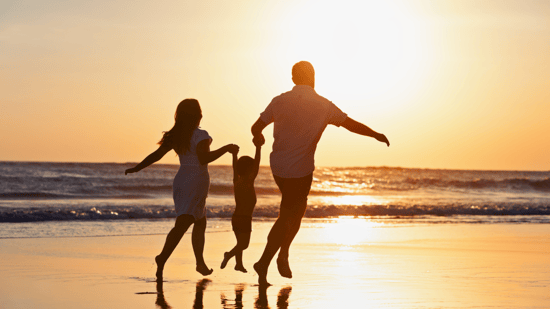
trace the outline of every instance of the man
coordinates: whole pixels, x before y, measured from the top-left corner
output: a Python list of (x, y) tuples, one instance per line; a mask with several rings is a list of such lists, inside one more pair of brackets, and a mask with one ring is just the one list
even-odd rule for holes
[(312, 183), (314, 167), (314, 153), (323, 132), (328, 124), (341, 126), (354, 133), (374, 138), (389, 145), (389, 141), (385, 136), (350, 118), (331, 102), (317, 94), (314, 89), (315, 83), (315, 75), (313, 67), (309, 62), (302, 61), (295, 64), (292, 69), (292, 79), (295, 85), (291, 91), (282, 94), (274, 98), (252, 127), (253, 140), (255, 145), (262, 145), (265, 141), (262, 131), (269, 123), (274, 123), (274, 139), (273, 148), (270, 158), (270, 164), (275, 181), (282, 193), (282, 197), (279, 216), (268, 235), (268, 241), (262, 256), (254, 267), (259, 276), (259, 285), (270, 285), (267, 281), (267, 271), (271, 261), (280, 248), (277, 263), (279, 272), (283, 277), (292, 278), (292, 274), (288, 260), (290, 246), (300, 227), (302, 217), (305, 213), (307, 205), (307, 199)]

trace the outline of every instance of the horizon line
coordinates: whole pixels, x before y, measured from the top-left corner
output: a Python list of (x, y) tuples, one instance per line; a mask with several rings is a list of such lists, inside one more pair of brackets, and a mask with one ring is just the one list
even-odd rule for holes
[[(494, 172), (542, 172), (540, 173), (550, 172), (550, 170), (529, 170), (507, 169), (483, 169), (461, 168), (446, 168), (424, 167), (413, 167), (391, 166), (384, 165), (376, 166), (337, 166), (315, 165), (315, 168), (377, 168), (382, 169), (386, 168), (390, 169), (431, 170), (460, 171), (471, 171)], [(69, 161), (31, 161), (23, 160), (19, 161), (13, 160), (0, 160), (0, 163), (44, 163), (67, 164), (108, 164), (131, 165), (135, 165), (140, 162), (103, 162)], [(153, 163), (156, 165), (179, 166), (179, 163)], [(211, 166), (231, 166), (231, 164), (208, 164)], [(270, 168), (270, 165), (261, 165), (259, 167)]]

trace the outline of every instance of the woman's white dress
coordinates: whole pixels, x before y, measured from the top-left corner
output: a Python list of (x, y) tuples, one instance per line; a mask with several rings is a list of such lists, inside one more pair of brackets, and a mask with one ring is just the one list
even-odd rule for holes
[(179, 154), (180, 168), (174, 179), (173, 186), (173, 197), (177, 216), (185, 214), (192, 215), (197, 220), (205, 217), (206, 213), (205, 204), (210, 184), (210, 180), (207, 165), (201, 165), (196, 154), (196, 146), (201, 140), (212, 139), (206, 131), (198, 128), (194, 130), (190, 143), (190, 150), (186, 153)]

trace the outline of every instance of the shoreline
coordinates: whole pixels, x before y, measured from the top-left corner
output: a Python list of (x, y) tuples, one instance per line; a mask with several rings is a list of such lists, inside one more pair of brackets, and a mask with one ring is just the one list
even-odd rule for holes
[[(92, 220), (55, 220), (16, 222), (0, 222), (0, 239), (45, 239), (91, 237), (148, 236), (164, 236), (173, 226), (175, 218), (166, 217), (164, 218), (143, 218), (129, 219), (125, 218)], [(423, 227), (435, 225), (467, 225), (471, 224), (482, 225), (500, 225), (504, 224), (519, 225), (546, 225), (550, 223), (550, 215), (472, 216), (460, 215), (448, 216), (421, 215), (417, 216), (347, 216), (316, 218), (304, 217), (301, 225), (312, 226), (319, 226), (325, 224), (335, 224), (343, 220), (360, 221), (366, 221), (380, 228), (411, 227)], [(208, 217), (206, 233), (231, 232), (231, 216), (224, 217)], [(253, 217), (253, 224), (260, 226), (264, 224), (272, 225), (276, 218), (272, 217)]]

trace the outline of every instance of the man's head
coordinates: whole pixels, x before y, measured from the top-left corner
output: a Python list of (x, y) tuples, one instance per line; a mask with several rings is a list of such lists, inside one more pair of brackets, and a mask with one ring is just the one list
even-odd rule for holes
[(297, 85), (308, 85), (314, 88), (315, 84), (315, 73), (312, 64), (306, 61), (300, 61), (293, 66), (292, 71), (292, 78), (293, 82)]

